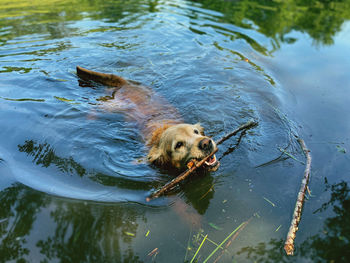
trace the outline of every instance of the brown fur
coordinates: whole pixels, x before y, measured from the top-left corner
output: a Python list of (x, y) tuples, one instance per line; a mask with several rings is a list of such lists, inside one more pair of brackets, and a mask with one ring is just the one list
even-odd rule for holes
[(164, 131), (174, 125), (169, 124), (165, 124), (153, 131), (151, 138), (148, 143), (148, 146), (153, 147), (151, 146), (159, 144), (161, 137)]
[(133, 83), (115, 75), (95, 72), (77, 66), (77, 73), (80, 78), (87, 80), (92, 80), (107, 85), (115, 87), (112, 96), (104, 97), (103, 107), (111, 112), (122, 105), (128, 105), (127, 115), (139, 124), (143, 136), (149, 146), (148, 161), (154, 164), (171, 168), (185, 169), (188, 162), (193, 159), (201, 159), (207, 155), (216, 148), (215, 143), (203, 133), (203, 128), (198, 124), (186, 124), (182, 122), (176, 110), (163, 98), (148, 88)]
[[(162, 166), (168, 166), (180, 169), (184, 169), (189, 161), (193, 159), (202, 159), (210, 152), (201, 150), (199, 146), (201, 140), (208, 138), (203, 133), (203, 128), (198, 124), (193, 125), (181, 123), (175, 125), (165, 126), (154, 131), (152, 139), (149, 144), (150, 148), (148, 156), (148, 160), (152, 163), (155, 163)], [(181, 147), (176, 147), (178, 143), (180, 143)]]

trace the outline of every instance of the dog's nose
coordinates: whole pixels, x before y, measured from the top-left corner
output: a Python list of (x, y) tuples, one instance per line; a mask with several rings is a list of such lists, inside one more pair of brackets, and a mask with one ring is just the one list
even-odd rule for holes
[(202, 150), (209, 153), (213, 150), (213, 144), (212, 140), (208, 138), (206, 138), (202, 139), (199, 143), (198, 147)]

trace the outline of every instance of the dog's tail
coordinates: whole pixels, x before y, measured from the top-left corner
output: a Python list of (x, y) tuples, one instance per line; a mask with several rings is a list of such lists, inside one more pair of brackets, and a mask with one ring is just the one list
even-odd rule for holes
[(92, 80), (99, 83), (110, 86), (117, 87), (121, 87), (129, 83), (128, 82), (128, 81), (118, 76), (112, 74), (108, 74), (96, 72), (94, 71), (88, 70), (79, 66), (78, 65), (76, 69), (77, 71), (77, 75), (81, 78), (85, 80)]

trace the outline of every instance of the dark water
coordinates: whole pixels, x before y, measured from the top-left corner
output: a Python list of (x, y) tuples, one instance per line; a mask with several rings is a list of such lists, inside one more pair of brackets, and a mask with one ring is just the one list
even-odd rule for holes
[[(47, 0), (43, 1), (1, 0), (0, 8), (0, 262), (190, 262), (204, 237), (209, 236), (195, 258), (203, 262), (223, 240), (244, 221), (251, 220), (224, 253), (219, 262), (349, 262), (350, 222), (349, 150), (350, 114), (349, 94), (350, 90), (350, 1), (340, 1), (139, 1)], [(236, 150), (230, 153), (236, 142), (234, 138), (220, 147), (221, 167), (217, 172), (191, 179), (172, 195), (147, 204), (144, 200), (151, 190), (171, 179), (170, 175), (147, 165), (143, 159), (147, 152), (136, 124), (125, 120), (125, 111), (109, 112), (100, 107), (99, 98), (109, 93), (108, 87), (99, 86), (80, 86), (75, 71), (76, 64), (98, 71), (114, 73), (145, 84), (168, 99), (180, 112), (183, 118), (190, 123), (200, 122), (211, 136), (218, 138), (251, 118), (259, 120), (259, 126), (245, 134)], [(305, 204), (301, 223), (297, 234), (295, 257), (286, 257), (282, 249), (305, 166), (292, 158), (304, 161), (304, 156), (293, 135), (301, 136), (313, 153), (312, 176), (309, 186), (312, 191)], [(222, 253), (220, 248), (207, 262), (213, 262)], [(293, 158), (280, 152), (279, 148), (285, 149)], [(156, 247), (158, 252), (149, 255)]]

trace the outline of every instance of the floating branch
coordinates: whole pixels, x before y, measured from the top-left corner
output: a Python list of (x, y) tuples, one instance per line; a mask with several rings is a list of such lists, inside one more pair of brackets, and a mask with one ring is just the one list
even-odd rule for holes
[[(192, 166), (188, 169), (172, 180), (159, 189), (154, 192), (148, 197), (146, 199), (147, 202), (153, 199), (158, 197), (172, 189), (173, 187), (186, 178), (198, 168), (202, 166), (208, 159), (218, 151), (218, 147), (213, 152), (200, 161), (196, 162), (191, 162)], [(258, 125), (258, 123), (254, 121), (250, 121), (245, 124), (242, 125), (232, 132), (226, 135), (215, 143), (218, 145), (235, 135), (239, 132), (243, 130), (247, 130)]]
[(219, 145), (231, 137), (236, 135), (239, 132), (243, 130), (247, 130), (254, 127), (258, 125), (258, 122), (256, 122), (252, 120), (251, 120), (246, 123), (242, 125), (232, 132), (226, 135), (217, 141), (216, 144)]
[(286, 240), (284, 247), (284, 249), (287, 255), (293, 255), (294, 249), (294, 240), (296, 236), (296, 231), (297, 233), (299, 223), (301, 219), (301, 215), (305, 193), (307, 190), (307, 185), (309, 180), (311, 167), (311, 158), (310, 151), (306, 146), (304, 141), (300, 138), (297, 139), (302, 148), (303, 152), (305, 153), (306, 159), (306, 167), (304, 173), (304, 175), (298, 195), (293, 215), (290, 227), (287, 235)]

